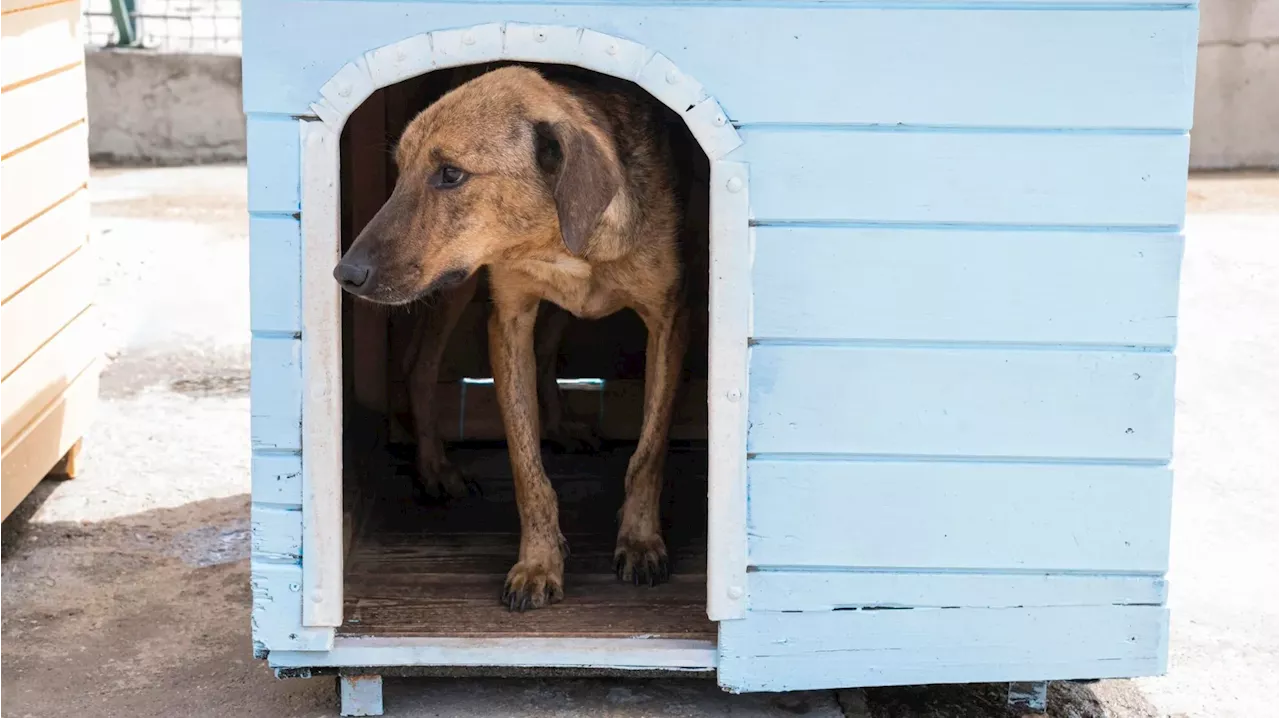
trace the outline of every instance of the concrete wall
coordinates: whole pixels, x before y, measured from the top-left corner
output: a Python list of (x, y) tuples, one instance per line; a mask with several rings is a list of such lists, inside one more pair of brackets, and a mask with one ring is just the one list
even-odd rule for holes
[(1277, 167), (1277, 137), (1280, 132), (1278, 87), (1280, 83), (1277, 67), (1280, 63), (1277, 44), (1278, 0), (1202, 0), (1194, 127), (1192, 134), (1191, 161), (1193, 168)]
[(166, 54), (135, 50), (89, 51), (86, 58), (89, 118), (89, 141), (91, 158), (97, 162), (131, 164), (183, 164), (241, 160), (245, 158), (245, 120), (241, 107), (241, 60), (239, 56)]
[[(244, 117), (241, 109), (239, 56), (161, 54), (143, 51), (91, 51), (87, 56), (91, 156), (95, 161), (137, 164), (173, 164), (241, 160), (245, 157)], [(1280, 132), (1278, 88), (1277, 0), (1202, 0), (1200, 41), (1191, 163), (1197, 169), (1277, 166), (1277, 137)]]

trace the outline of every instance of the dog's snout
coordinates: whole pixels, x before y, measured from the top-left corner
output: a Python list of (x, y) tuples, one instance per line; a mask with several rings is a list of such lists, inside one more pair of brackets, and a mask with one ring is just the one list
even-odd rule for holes
[(365, 265), (344, 260), (339, 262), (336, 266), (333, 273), (335, 278), (343, 288), (351, 291), (358, 290), (366, 284), (371, 274), (370, 268)]

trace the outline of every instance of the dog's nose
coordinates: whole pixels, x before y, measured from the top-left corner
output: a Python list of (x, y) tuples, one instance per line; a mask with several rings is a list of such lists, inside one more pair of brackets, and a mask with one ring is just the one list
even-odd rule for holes
[(333, 275), (343, 288), (349, 290), (356, 290), (366, 284), (371, 273), (370, 267), (341, 260), (335, 267)]

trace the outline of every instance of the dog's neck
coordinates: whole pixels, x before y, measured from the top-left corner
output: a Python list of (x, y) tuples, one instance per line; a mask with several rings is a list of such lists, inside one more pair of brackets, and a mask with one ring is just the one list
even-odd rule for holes
[(634, 249), (634, 206), (627, 188), (623, 184), (606, 209), (588, 244), (583, 258), (590, 262), (612, 262), (623, 258)]
[(627, 190), (623, 187), (610, 204), (589, 241), (586, 253), (580, 257), (570, 253), (559, 236), (540, 245), (541, 249), (523, 252), (496, 263), (491, 268), (497, 276), (505, 277), (505, 281), (516, 281), (546, 300), (553, 302), (580, 318), (599, 318), (616, 312), (625, 305), (625, 295), (610, 279), (614, 273), (602, 268), (627, 262), (628, 255), (634, 253), (636, 245), (632, 238), (635, 230), (634, 208)]
[(491, 280), (507, 283), (518, 283), (527, 292), (554, 303), (578, 317), (592, 319), (609, 315), (621, 309), (625, 303), (624, 297), (610, 283), (607, 276), (602, 276), (591, 262), (562, 251), (548, 251), (494, 265), (491, 269)]

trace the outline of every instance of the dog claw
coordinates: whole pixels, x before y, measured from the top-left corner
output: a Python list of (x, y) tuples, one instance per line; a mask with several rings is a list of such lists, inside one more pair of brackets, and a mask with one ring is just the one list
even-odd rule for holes
[(559, 570), (530, 563), (521, 562), (516, 564), (509, 572), (499, 600), (510, 612), (521, 612), (542, 607), (556, 603), (563, 599), (563, 587), (562, 574)]
[(666, 581), (670, 578), (669, 562), (665, 547), (660, 538), (643, 541), (620, 542), (615, 552), (615, 574), (618, 579), (624, 582), (629, 582), (636, 586), (646, 586), (653, 587)]

